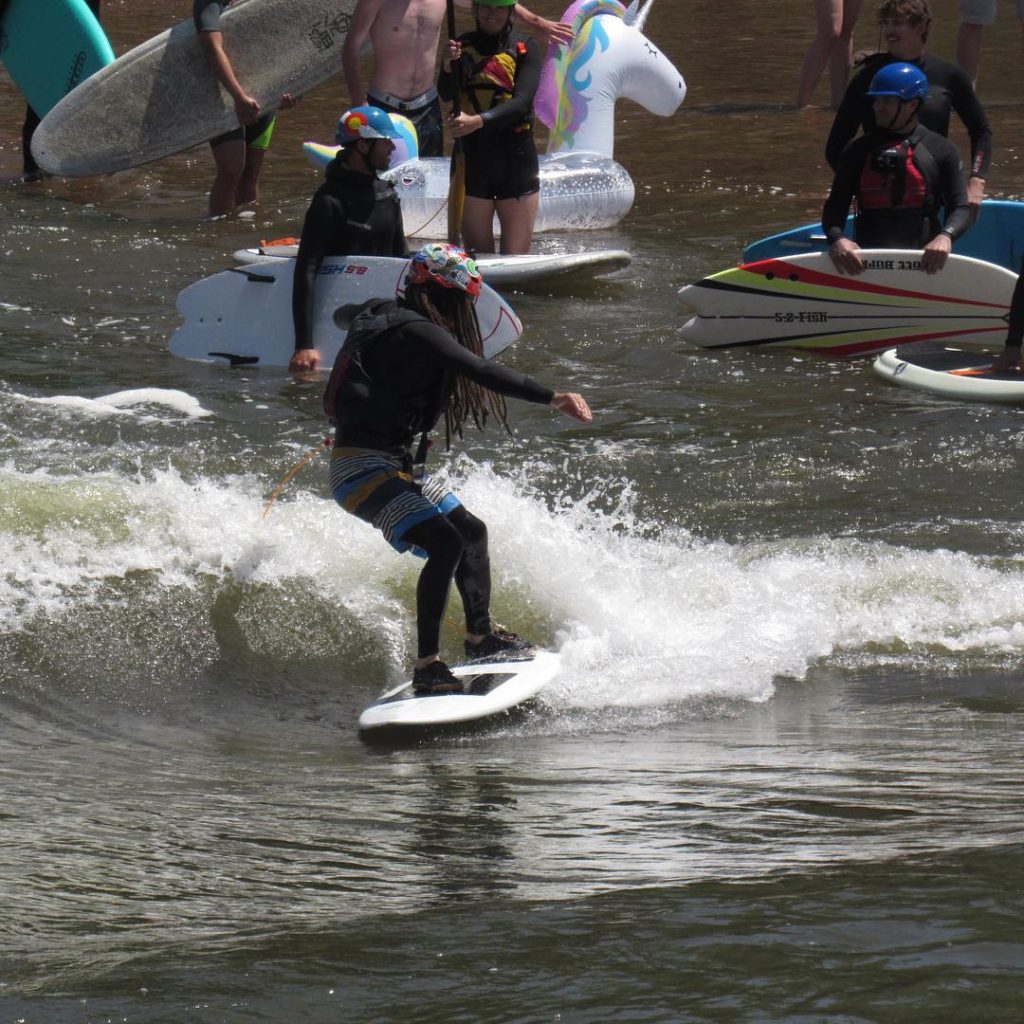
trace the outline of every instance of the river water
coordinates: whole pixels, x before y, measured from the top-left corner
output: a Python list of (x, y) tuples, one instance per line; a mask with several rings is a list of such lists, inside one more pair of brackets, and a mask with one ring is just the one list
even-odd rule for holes
[[(326, 497), (323, 457), (301, 473), (265, 519), (262, 508), (282, 475), (323, 436), (319, 382), (178, 361), (166, 352), (181, 288), (228, 265), (232, 249), (296, 231), (317, 180), (297, 144), (328, 137), (341, 100), (337, 82), (318, 89), (279, 124), (256, 222), (199, 223), (212, 170), (205, 148), (102, 180), (7, 184), (0, 205), (0, 554), (0, 828), (0, 1021), (32, 1024), (314, 1022), (1008, 1021), (1018, 1019), (1024, 956), (1021, 819), (1024, 609), (1020, 474), (1024, 419), (1021, 409), (946, 402), (884, 386), (864, 362), (834, 363), (791, 352), (703, 352), (680, 342), (677, 287), (735, 262), (745, 242), (815, 216), (829, 180), (821, 155), (829, 113), (789, 107), (812, 20), (807, 4), (786, 21), (775, 4), (659, 0), (647, 31), (686, 75), (691, 92), (671, 121), (621, 105), (616, 153), (637, 182), (636, 208), (615, 230), (539, 243), (630, 249), (631, 268), (591, 287), (510, 296), (528, 331), (505, 358), (519, 369), (588, 397), (597, 416), (585, 429), (535, 406), (514, 405), (515, 437), (475, 433), (435, 465), (491, 528), (498, 620), (562, 652), (565, 671), (534, 713), (468, 734), (400, 748), (366, 747), (355, 734), (357, 712), (409, 666), (417, 562), (401, 558)], [(987, 41), (980, 87), (997, 135), (992, 195), (1022, 195), (1019, 31), (1007, 4)], [(184, 2), (105, 0), (105, 18), (117, 53), (187, 15)], [(15, 177), (20, 105), (6, 81), (0, 88), (0, 176)], [(932, 49), (952, 53), (954, 5), (946, 0)], [(142, 403), (103, 397), (148, 388)], [(866, 21), (857, 45), (877, 41)]]

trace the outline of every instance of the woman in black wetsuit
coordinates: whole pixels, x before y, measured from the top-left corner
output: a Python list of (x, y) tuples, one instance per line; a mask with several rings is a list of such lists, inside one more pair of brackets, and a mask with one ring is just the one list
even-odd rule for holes
[(465, 201), (462, 224), (463, 244), (471, 251), (481, 253), (494, 252), (493, 219), (496, 212), (501, 229), (501, 253), (510, 255), (529, 252), (540, 197), (538, 158), (532, 133), (533, 103), (540, 79), (543, 58), (536, 42), (514, 34), (515, 0), (478, 0), (473, 5), (478, 29), (451, 41), (437, 85), (442, 99), (453, 100), (457, 91), (453, 64), (459, 69), (461, 113), (449, 117), (445, 125), (453, 138), (461, 141), (465, 156)]
[(465, 655), (470, 660), (521, 660), (532, 656), (533, 644), (493, 625), (490, 615), (491, 577), (486, 526), (435, 478), (423, 473), (430, 431), (443, 419), (448, 440), (471, 421), (482, 430), (489, 417), (506, 424), (505, 396), (549, 406), (584, 424), (593, 418), (586, 401), (577, 393), (555, 392), (533, 379), (482, 357), (482, 344), (474, 303), (483, 283), (475, 262), (462, 248), (434, 242), (414, 254), (400, 300), (370, 299), (355, 314), (331, 375), (323, 405), (336, 428), (330, 471), (330, 489), (336, 501), (348, 512), (378, 528), (397, 551), (410, 550), (426, 558), (417, 585), (417, 657), (413, 678), (414, 691), (424, 695), (462, 692), (462, 685), (439, 658), (441, 625), (452, 580), (462, 599), (465, 616)]
[(875, 127), (871, 98), (867, 93), (872, 79), (882, 67), (895, 62), (907, 62), (919, 68), (928, 80), (929, 94), (920, 111), (920, 124), (941, 135), (948, 136), (951, 111), (955, 111), (965, 125), (971, 141), (971, 158), (967, 191), (969, 204), (975, 215), (983, 197), (985, 181), (992, 155), (992, 133), (985, 113), (966, 74), (954, 64), (924, 51), (932, 18), (927, 0), (882, 0), (878, 9), (879, 26), (888, 48), (887, 52), (870, 55), (851, 81), (837, 112), (826, 146), (826, 158), (834, 171), (844, 148), (860, 129), (866, 133)]

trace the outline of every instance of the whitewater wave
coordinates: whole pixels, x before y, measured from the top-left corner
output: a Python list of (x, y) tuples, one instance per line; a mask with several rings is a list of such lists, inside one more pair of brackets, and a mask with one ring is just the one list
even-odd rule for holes
[[(856, 656), (861, 662), (919, 659), (926, 652), (969, 652), (995, 663), (1024, 649), (1024, 564), (998, 564), (950, 550), (921, 551), (873, 541), (808, 537), (738, 543), (709, 542), (675, 526), (641, 521), (635, 515), (628, 481), (606, 481), (571, 499), (531, 488), (527, 466), (516, 481), (462, 458), (451, 465), (452, 486), (489, 527), (495, 576), (495, 619), (562, 651), (564, 672), (549, 701), (564, 708), (653, 707), (706, 698), (761, 702), (770, 698), (779, 677), (800, 679), (825, 658)], [(321, 461), (263, 518), (270, 482), (250, 476), (189, 480), (172, 468), (139, 475), (20, 472), (8, 464), (0, 478), (0, 630), (59, 632), (62, 621), (100, 610), (111, 634), (137, 625), (130, 611), (142, 580), (149, 596), (188, 593), (211, 615), (223, 589), (260, 596), (248, 607), (248, 634), (272, 649), (278, 636), (292, 659), (322, 657), (324, 629), (277, 631), (275, 624), (294, 605), (317, 608), (316, 618), (344, 620), (333, 641), (376, 645), (393, 678), (410, 658), (418, 560), (395, 554), (370, 527), (342, 512), (318, 486), (326, 464)], [(447, 642), (456, 643), (459, 608), (450, 607)]]

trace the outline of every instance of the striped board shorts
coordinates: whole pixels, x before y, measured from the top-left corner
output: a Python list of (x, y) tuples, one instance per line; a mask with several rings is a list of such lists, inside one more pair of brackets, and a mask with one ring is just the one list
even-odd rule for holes
[(422, 558), (426, 553), (401, 539), (409, 529), (432, 517), (446, 514), (461, 504), (458, 498), (430, 476), (424, 476), (420, 490), (415, 485), (404, 461), (379, 450), (343, 447), (333, 449), (329, 472), (330, 489), (335, 500), (347, 511), (380, 530), (389, 544), (399, 552), (409, 551)]

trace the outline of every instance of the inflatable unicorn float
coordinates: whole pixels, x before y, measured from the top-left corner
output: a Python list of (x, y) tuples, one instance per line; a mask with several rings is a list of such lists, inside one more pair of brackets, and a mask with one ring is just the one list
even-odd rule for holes
[[(634, 186), (628, 171), (613, 159), (615, 101), (621, 97), (629, 98), (657, 116), (672, 116), (684, 99), (687, 87), (681, 74), (642, 31), (655, 0), (633, 0), (628, 9), (616, 0), (576, 0), (561, 18), (574, 27), (574, 41), (569, 47), (549, 49), (535, 103), (535, 114), (549, 129), (548, 151), (540, 160), (541, 199), (534, 231), (606, 228), (626, 216), (634, 201)], [(405, 117), (397, 121), (404, 137), (385, 176), (392, 181), (401, 200), (406, 232), (411, 237), (443, 238), (446, 228), (450, 167), (448, 157), (418, 158), (414, 132)], [(308, 157), (317, 167), (326, 167), (339, 148), (308, 142), (303, 145)]]

